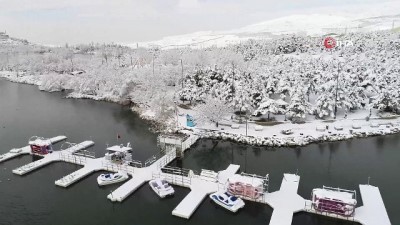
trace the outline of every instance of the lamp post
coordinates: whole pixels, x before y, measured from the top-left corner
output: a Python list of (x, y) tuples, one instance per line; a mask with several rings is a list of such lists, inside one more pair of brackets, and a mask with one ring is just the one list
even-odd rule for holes
[(248, 134), (248, 117), (247, 112), (245, 116), (246, 122), (246, 138)]
[(179, 127), (178, 122), (178, 114), (177, 101), (174, 101), (175, 107), (176, 121), (176, 129), (177, 131)]
[(338, 73), (336, 79), (336, 84), (335, 99), (335, 104), (334, 113), (335, 111), (334, 115), (334, 119), (336, 119), (337, 111), (337, 105), (338, 91), (339, 77), (340, 69), (341, 65), (339, 61), (338, 63), (338, 67), (337, 71)]

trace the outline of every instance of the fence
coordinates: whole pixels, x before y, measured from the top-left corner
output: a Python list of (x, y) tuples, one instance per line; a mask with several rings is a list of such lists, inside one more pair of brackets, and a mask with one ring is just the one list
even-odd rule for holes
[(172, 161), (176, 158), (176, 151), (169, 151), (168, 153), (161, 157), (158, 161), (157, 169), (161, 169)]
[(162, 173), (153, 173), (152, 175), (153, 179), (158, 178), (159, 178), (163, 179), (172, 184), (189, 187), (191, 184), (191, 179), (194, 175), (194, 172), (191, 170), (183, 168), (169, 167), (165, 167), (161, 169)]
[(124, 164), (125, 165), (111, 163), (111, 162), (102, 161), (102, 165), (103, 169), (109, 171), (114, 172), (123, 171), (129, 174), (133, 174), (134, 172), (134, 167)]
[(83, 165), (86, 163), (86, 158), (81, 156), (72, 155), (67, 153), (64, 153), (60, 152), (59, 155), (61, 161), (72, 163), (76, 164)]

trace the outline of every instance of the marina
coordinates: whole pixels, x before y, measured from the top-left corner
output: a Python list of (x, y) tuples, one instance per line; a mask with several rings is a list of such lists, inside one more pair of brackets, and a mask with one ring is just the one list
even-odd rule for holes
[[(31, 147), (25, 147), (25, 150), (17, 153), (37, 155), (39, 153), (43, 158), (13, 170), (14, 174), (23, 175), (56, 161), (62, 161), (82, 166), (84, 167), (56, 181), (56, 186), (67, 187), (89, 175), (97, 171), (104, 171), (115, 172), (117, 176), (121, 171), (132, 178), (106, 196), (112, 201), (121, 202), (147, 182), (157, 180), (179, 186), (189, 188), (190, 192), (176, 207), (172, 212), (173, 216), (189, 219), (208, 195), (218, 204), (234, 212), (245, 206), (244, 202), (239, 198), (268, 205), (274, 209), (269, 224), (274, 225), (291, 225), (294, 213), (304, 211), (343, 220), (349, 220), (366, 225), (372, 225), (376, 224), (387, 225), (391, 224), (378, 188), (370, 185), (360, 185), (360, 193), (364, 204), (358, 208), (349, 208), (346, 202), (351, 201), (351, 207), (355, 207), (356, 201), (350, 200), (355, 197), (356, 192), (332, 188), (315, 189), (312, 200), (307, 200), (297, 194), (300, 181), (300, 175), (285, 173), (279, 190), (269, 193), (268, 188), (269, 178), (268, 173), (265, 177), (245, 173), (237, 174), (241, 166), (231, 164), (224, 170), (217, 172), (209, 170), (203, 170), (198, 174), (192, 170), (166, 166), (184, 153), (198, 138), (194, 136), (164, 137), (159, 138), (159, 144), (164, 154), (157, 159), (156, 155), (144, 167), (140, 161), (132, 159), (132, 149), (129, 142), (126, 146), (120, 145), (109, 146), (104, 157), (96, 158), (86, 149), (94, 145), (94, 141), (87, 141), (77, 144), (70, 144), (68, 148), (58, 151), (52, 149), (50, 144), (67, 139), (63, 135), (52, 139), (41, 139), (40, 144), (29, 142)], [(340, 206), (352, 211), (342, 211), (335, 207)], [(344, 204), (338, 204), (339, 200)]]
[[(277, 211), (271, 199), (267, 205), (258, 200), (252, 201), (244, 199), (246, 205), (234, 215), (212, 202), (207, 195), (197, 204), (189, 203), (195, 210), (190, 217), (190, 221), (170, 215), (191, 192), (190, 184), (196, 182), (185, 177), (171, 174), (172, 168), (183, 167), (182, 174), (192, 170), (196, 176), (203, 175), (201, 180), (215, 181), (217, 177), (224, 182), (216, 188), (225, 188), (227, 179), (222, 179), (224, 170), (231, 168), (239, 175), (243, 172), (265, 176), (267, 171), (269, 175), (269, 190), (264, 199), (281, 189), (284, 173), (292, 172), (300, 177), (301, 183), (296, 184), (298, 195), (305, 200), (310, 198), (312, 189), (325, 185), (344, 188), (357, 191), (357, 205), (355, 216), (359, 218), (369, 216), (362, 224), (368, 221), (376, 224), (377, 219), (391, 218), (387, 224), (397, 224), (396, 181), (388, 178), (395, 175), (393, 168), (396, 168), (399, 148), (398, 135), (383, 137), (377, 137), (332, 143), (322, 143), (296, 149), (289, 148), (267, 149), (240, 145), (231, 142), (202, 139), (185, 152), (181, 160), (170, 160), (166, 156), (161, 161), (157, 154), (159, 150), (156, 136), (144, 129), (145, 125), (127, 109), (121, 110), (120, 106), (102, 102), (94, 102), (90, 100), (58, 99), (58, 94), (50, 94), (39, 92), (30, 86), (7, 83), (7, 86), (16, 87), (23, 91), (32, 90), (24, 95), (34, 96), (36, 94), (42, 97), (22, 101), (16, 106), (7, 106), (13, 99), (0, 102), (8, 109), (20, 108), (7, 114), (0, 123), (7, 128), (0, 129), (0, 139), (3, 146), (2, 154), (15, 147), (23, 146), (32, 134), (51, 138), (54, 134), (65, 134), (71, 141), (92, 140), (96, 143), (96, 149), (91, 148), (100, 161), (95, 163), (97, 168), (100, 164), (107, 170), (96, 171), (87, 170), (88, 174), (73, 183), (65, 189), (53, 183), (83, 168), (88, 169), (94, 158), (80, 151), (73, 154), (62, 154), (63, 160), (48, 164), (40, 169), (20, 177), (11, 171), (29, 163), (33, 160), (26, 154), (0, 163), (0, 194), (3, 204), (0, 205), (0, 213), (4, 224), (22, 225), (27, 223), (34, 224), (58, 224), (62, 225), (75, 224), (127, 224), (134, 220), (142, 224), (157, 224), (161, 220), (169, 224), (219, 224), (223, 223), (236, 224), (269, 224)], [(141, 161), (142, 167), (129, 167), (109, 163), (103, 160), (107, 143), (113, 143), (117, 132), (121, 134), (121, 143), (132, 142), (133, 160)], [(350, 225), (358, 224), (351, 218), (340, 218), (342, 222), (337, 220), (335, 215), (320, 215), (326, 213), (307, 211), (304, 201), (300, 213), (286, 212), (293, 221), (291, 225), (331, 225), (339, 223)], [(141, 175), (146, 179), (153, 179), (164, 170), (163, 176), (177, 191), (173, 197), (161, 200), (148, 186), (147, 182), (141, 183)], [(127, 168), (132, 169), (131, 173), (136, 173), (136, 180), (131, 178), (122, 183), (101, 187), (96, 183), (96, 178), (106, 171), (113, 173)], [(134, 192), (120, 191), (126, 195), (122, 203), (113, 204), (106, 198), (122, 186)], [(367, 187), (379, 192), (368, 192), (373, 200), (369, 204), (365, 204), (366, 192), (362, 195), (359, 184), (367, 183), (367, 176), (371, 176), (371, 185)], [(157, 156), (155, 162), (150, 165), (156, 168), (157, 173), (141, 173), (136, 169), (145, 167), (147, 159), (153, 159), (153, 155)], [(68, 117), (59, 117), (66, 111), (74, 115), (74, 121)], [(384, 202), (383, 213), (374, 206)], [(58, 129), (50, 129), (45, 126), (49, 123), (55, 124)], [(280, 205), (291, 208), (291, 199), (285, 199), (289, 201)], [(29, 106), (31, 101), (40, 108)], [(55, 147), (52, 154), (60, 155)], [(277, 203), (286, 200), (282, 198), (277, 198)], [(232, 168), (231, 163), (241, 168)], [(28, 214), (21, 215), (21, 209)], [(13, 114), (18, 115), (17, 119), (13, 119)], [(69, 221), (59, 221), (65, 217)], [(46, 114), (46, 120), (40, 119)], [(371, 209), (363, 210), (367, 205)], [(375, 214), (383, 215), (381, 218)], [(381, 203), (376, 199), (382, 199)]]

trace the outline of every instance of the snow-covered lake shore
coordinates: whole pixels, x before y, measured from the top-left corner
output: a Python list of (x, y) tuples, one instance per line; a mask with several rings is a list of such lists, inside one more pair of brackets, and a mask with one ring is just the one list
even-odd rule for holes
[[(355, 119), (363, 117), (361, 113), (351, 115), (346, 119), (342, 118), (337, 120), (315, 120), (300, 124), (292, 123), (288, 121), (278, 124), (265, 126), (257, 125), (255, 121), (248, 121), (247, 126), (247, 136), (246, 133), (246, 123), (236, 123), (232, 121), (221, 122), (217, 128), (215, 124), (200, 125), (193, 128), (186, 126), (186, 114), (193, 111), (178, 108), (178, 119), (179, 129), (176, 128), (176, 117), (172, 121), (162, 121), (156, 120), (151, 110), (136, 107), (131, 109), (139, 114), (141, 118), (145, 119), (158, 124), (165, 122), (165, 131), (170, 132), (179, 132), (199, 135), (202, 138), (206, 138), (228, 140), (251, 145), (276, 147), (291, 146), (302, 146), (313, 143), (329, 141), (337, 141), (355, 138), (383, 135), (395, 134), (400, 132), (400, 117), (396, 116), (389, 118), (371, 117), (369, 121), (362, 119)], [(13, 73), (9, 73), (1, 72), (0, 76), (12, 82), (41, 86), (41, 76), (17, 76)], [(83, 95), (72, 93), (67, 97), (90, 99), (98, 101), (107, 101), (122, 104), (117, 98), (102, 96)], [(282, 130), (291, 130), (293, 134), (283, 134)]]

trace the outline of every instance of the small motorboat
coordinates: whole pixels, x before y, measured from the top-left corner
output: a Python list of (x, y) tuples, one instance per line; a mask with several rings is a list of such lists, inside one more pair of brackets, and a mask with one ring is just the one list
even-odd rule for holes
[(228, 210), (232, 212), (237, 212), (239, 209), (244, 207), (245, 205), (244, 201), (241, 199), (226, 192), (217, 192), (212, 194), (211, 193), (210, 197), (214, 202)]
[(112, 184), (121, 182), (127, 180), (129, 177), (127, 173), (123, 171), (118, 171), (117, 173), (113, 173), (101, 174), (97, 179), (98, 185), (102, 186)]
[(173, 187), (168, 184), (165, 180), (158, 178), (150, 181), (149, 180), (149, 184), (152, 189), (159, 197), (163, 198), (167, 196), (172, 195), (174, 194), (174, 190)]

